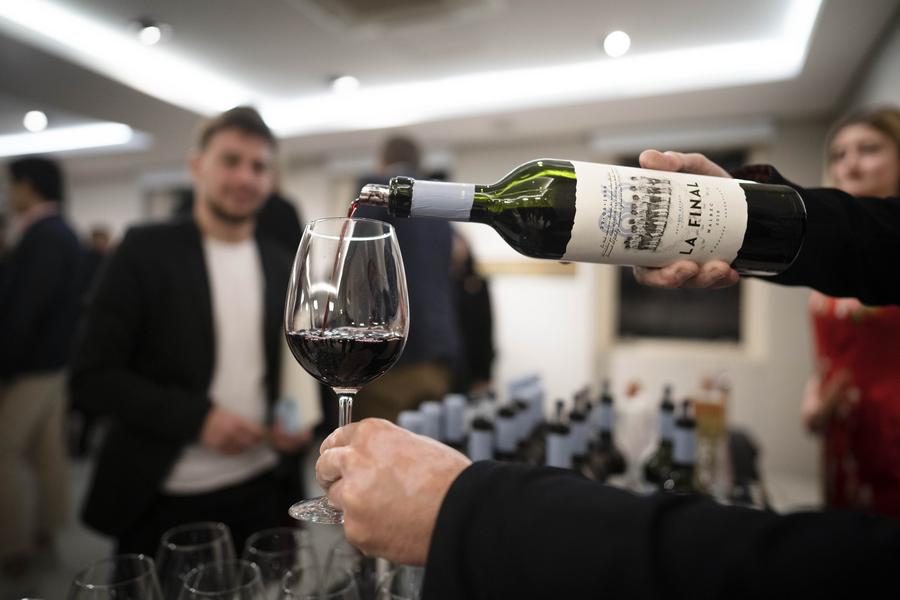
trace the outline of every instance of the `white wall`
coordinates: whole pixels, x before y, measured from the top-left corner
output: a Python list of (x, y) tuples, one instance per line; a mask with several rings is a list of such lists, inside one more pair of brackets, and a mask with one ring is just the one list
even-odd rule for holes
[(895, 17), (893, 27), (883, 40), (871, 64), (862, 77), (858, 90), (850, 97), (849, 108), (858, 108), (889, 104), (900, 105), (900, 17)]
[(142, 206), (143, 201), (137, 180), (133, 178), (124, 178), (117, 180), (91, 181), (77, 181), (70, 184), (68, 205), (66, 211), (73, 225), (81, 235), (85, 235), (94, 225), (104, 225), (109, 228), (114, 239), (121, 237), (128, 225), (140, 220), (143, 212)]

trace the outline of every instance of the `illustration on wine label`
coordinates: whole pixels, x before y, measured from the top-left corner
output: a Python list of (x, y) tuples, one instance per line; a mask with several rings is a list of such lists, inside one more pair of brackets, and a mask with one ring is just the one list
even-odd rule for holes
[(683, 258), (704, 262), (713, 257), (732, 262), (741, 246), (747, 223), (747, 212), (744, 192), (738, 180), (703, 178), (681, 173), (669, 173), (573, 161), (577, 179), (575, 220), (563, 260), (597, 260), (599, 250), (604, 262), (650, 266), (662, 266)]

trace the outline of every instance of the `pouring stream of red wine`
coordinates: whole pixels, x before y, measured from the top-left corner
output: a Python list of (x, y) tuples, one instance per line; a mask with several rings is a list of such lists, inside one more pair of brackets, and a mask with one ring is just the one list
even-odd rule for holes
[[(344, 240), (351, 222), (349, 220), (344, 223), (341, 231), (338, 248), (336, 254), (331, 277), (332, 289), (337, 290), (337, 272), (340, 262), (342, 250), (344, 246)], [(328, 320), (333, 296), (333, 292), (329, 292), (324, 311), (322, 327), (323, 332), (328, 326)], [(359, 206), (359, 197), (351, 202), (347, 215), (347, 219), (352, 219)]]

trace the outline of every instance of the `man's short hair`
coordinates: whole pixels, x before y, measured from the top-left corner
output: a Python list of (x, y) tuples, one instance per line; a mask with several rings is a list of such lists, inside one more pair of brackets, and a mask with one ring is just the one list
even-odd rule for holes
[(8, 168), (13, 182), (18, 183), (26, 180), (42, 200), (63, 202), (63, 172), (57, 162), (43, 157), (27, 157), (10, 162)]
[(246, 134), (262, 138), (270, 145), (273, 150), (277, 148), (277, 140), (272, 132), (256, 109), (248, 106), (238, 106), (210, 119), (201, 125), (197, 138), (197, 147), (200, 151), (205, 149), (214, 135), (221, 131), (228, 129), (236, 129)]
[(420, 151), (418, 146), (411, 138), (400, 136), (395, 136), (387, 140), (382, 147), (381, 152), (381, 158), (382, 164), (386, 166), (401, 163), (405, 164), (417, 169), (420, 162)]

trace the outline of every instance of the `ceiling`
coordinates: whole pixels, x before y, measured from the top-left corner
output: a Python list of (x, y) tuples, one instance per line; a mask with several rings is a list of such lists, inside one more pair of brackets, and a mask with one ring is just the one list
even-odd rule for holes
[[(199, 118), (239, 102), (253, 102), (283, 135), (287, 152), (300, 158), (368, 151), (387, 127), (411, 127), (425, 141), (446, 147), (508, 139), (579, 135), (585, 132), (645, 128), (663, 123), (757, 116), (771, 118), (829, 116), (840, 107), (881, 37), (897, 23), (899, 0), (823, 0), (806, 45), (805, 25), (790, 16), (816, 0), (684, 0), (677, 2), (642, 0), (326, 0), (29, 0), (29, 5), (43, 7), (34, 30), (12, 22), (15, 4), (0, 5), (0, 135), (24, 132), (20, 121), (27, 109), (46, 111), (52, 126), (113, 120), (150, 135), (153, 143), (143, 149), (66, 156), (67, 164), (78, 173), (91, 175), (112, 170), (144, 172), (180, 164)], [(146, 49), (133, 40), (133, 19), (149, 16), (172, 27), (159, 45)], [(606, 32), (625, 29), (633, 39), (630, 53), (621, 59), (606, 58), (601, 47)], [(328, 86), (332, 76), (352, 73), (362, 82), (357, 96), (335, 98)], [(775, 53), (753, 44), (775, 40), (792, 44)], [(63, 20), (54, 10), (77, 19), (70, 30), (52, 29)], [(384, 98), (387, 107), (370, 120), (360, 117)], [(109, 53), (96, 45), (106, 35), (119, 37)]]

